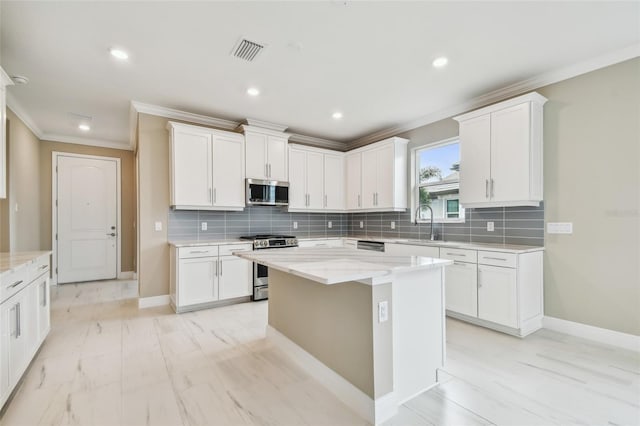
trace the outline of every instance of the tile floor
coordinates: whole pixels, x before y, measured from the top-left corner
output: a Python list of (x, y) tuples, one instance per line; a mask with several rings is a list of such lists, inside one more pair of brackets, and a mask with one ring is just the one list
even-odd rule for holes
[[(52, 330), (0, 421), (1, 426), (74, 425), (360, 425), (367, 424), (264, 339), (267, 302), (250, 303), (176, 315), (167, 307), (137, 310), (137, 285), (133, 280), (59, 286), (52, 289)], [(594, 343), (545, 330), (522, 340), (453, 320), (448, 320), (447, 365), (442, 385), (407, 402), (386, 426), (423, 425), (467, 425), (484, 424), (521, 425), (582, 424), (605, 425), (640, 424), (640, 354)]]

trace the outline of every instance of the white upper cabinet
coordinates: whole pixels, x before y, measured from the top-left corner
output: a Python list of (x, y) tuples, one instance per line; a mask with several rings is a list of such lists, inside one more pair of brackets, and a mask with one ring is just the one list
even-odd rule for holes
[(355, 210), (362, 209), (362, 152), (346, 153), (346, 206), (347, 210)]
[[(350, 209), (370, 211), (404, 211), (407, 207), (407, 139), (395, 137), (361, 148), (349, 154), (347, 175), (351, 178), (355, 179), (355, 183), (349, 182), (347, 186), (347, 201)], [(361, 154), (361, 170), (358, 174), (357, 154)], [(359, 177), (361, 185), (357, 185)], [(357, 204), (361, 207), (352, 207)]]
[(520, 206), (537, 206), (543, 198), (542, 130), (543, 124), (543, 106), (547, 99), (534, 92), (522, 96), (456, 117), (460, 124), (461, 161), (460, 166), (460, 202), (466, 207)]
[(325, 211), (329, 210), (336, 211), (344, 210), (344, 155), (340, 153), (297, 145), (289, 145), (289, 152), (290, 163), (289, 172), (290, 183), (289, 190), (289, 211), (305, 210), (310, 211)]
[(329, 210), (341, 210), (345, 209), (345, 176), (344, 172), (345, 164), (345, 158), (343, 154), (338, 154), (334, 155), (328, 154), (324, 154), (324, 189), (325, 203), (324, 207)]
[(246, 143), (246, 174), (247, 178), (267, 180), (289, 181), (288, 170), (288, 134), (267, 129), (258, 128), (253, 126), (243, 125)]
[(170, 122), (168, 126), (171, 132), (171, 205), (178, 209), (227, 210), (240, 210), (244, 208), (244, 138), (240, 134), (215, 130), (196, 126)]
[(6, 129), (6, 86), (14, 84), (10, 78), (0, 66), (0, 198), (7, 198), (6, 178), (7, 166)]

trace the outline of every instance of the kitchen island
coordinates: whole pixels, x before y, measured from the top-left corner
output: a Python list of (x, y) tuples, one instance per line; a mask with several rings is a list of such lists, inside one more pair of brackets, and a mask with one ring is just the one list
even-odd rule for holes
[(399, 405), (437, 384), (437, 370), (442, 367), (445, 359), (444, 296), (444, 267), (453, 261), (415, 256), (395, 256), (383, 253), (342, 248), (291, 248), (284, 249), (234, 253), (240, 257), (269, 267), (269, 306), (267, 336), (310, 374), (326, 386), (346, 404), (372, 423), (379, 424), (395, 414)]

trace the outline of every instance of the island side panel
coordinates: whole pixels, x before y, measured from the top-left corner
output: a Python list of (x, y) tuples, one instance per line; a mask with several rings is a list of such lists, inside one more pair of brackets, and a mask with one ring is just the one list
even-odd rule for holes
[(356, 282), (348, 282), (331, 285), (323, 284), (269, 268), (269, 304), (268, 323), (274, 328), (352, 384), (373, 399), (375, 394), (373, 348), (372, 287)]
[[(372, 323), (374, 349), (373, 353), (374, 359), (374, 392), (376, 400), (394, 390), (393, 362), (394, 358), (393, 337), (394, 303), (392, 292), (392, 283), (372, 285), (372, 311), (373, 325)], [(387, 301), (388, 311), (388, 318), (385, 322), (380, 322), (379, 317), (379, 303)]]

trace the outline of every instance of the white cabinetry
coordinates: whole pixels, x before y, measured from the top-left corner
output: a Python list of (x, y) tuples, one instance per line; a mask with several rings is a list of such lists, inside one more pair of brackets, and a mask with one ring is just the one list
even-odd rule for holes
[(394, 243), (385, 243), (385, 253), (392, 255), (405, 256), (419, 256), (437, 258), (439, 257), (439, 249), (436, 247), (425, 246), (419, 245), (413, 245)]
[(308, 240), (299, 240), (298, 246), (302, 248), (314, 247), (318, 248), (327, 247), (344, 247), (344, 243), (343, 243), (342, 239), (336, 239), (330, 239)]
[(215, 130), (191, 125), (169, 122), (168, 127), (171, 132), (171, 205), (178, 209), (227, 210), (242, 210), (244, 206), (244, 138), (240, 134)]
[(493, 105), (456, 117), (460, 124), (460, 143), (461, 147), (460, 172), (460, 202), (466, 207), (519, 206), (537, 206), (543, 198), (542, 130), (543, 122), (543, 106), (547, 99), (534, 92)]
[(171, 245), (171, 266), (170, 287), (172, 305), (177, 312), (183, 312), (225, 304), (229, 300), (246, 301), (252, 290), (252, 263), (232, 255), (236, 251), (252, 251), (252, 244), (228, 244), (218, 245), (187, 247), (177, 248)]
[(50, 330), (49, 287), (49, 254), (44, 254), (29, 263), (18, 268), (14, 271), (3, 273), (0, 287), (0, 409), (5, 402), (17, 384)]
[[(407, 207), (407, 146), (408, 140), (396, 137), (388, 139), (362, 148), (350, 153), (348, 174), (349, 178), (353, 177), (356, 181), (347, 183), (347, 197), (350, 206), (362, 205), (355, 210), (372, 211), (404, 211)], [(360, 185), (358, 185), (357, 154), (361, 155)]]
[(357, 210), (362, 209), (362, 152), (346, 153), (346, 206), (347, 210)]
[(268, 180), (285, 181), (289, 181), (288, 170), (288, 158), (287, 154), (288, 134), (267, 129), (246, 125), (242, 126), (245, 135), (246, 147), (246, 174), (247, 178)]
[(289, 152), (290, 163), (289, 170), (289, 211), (344, 211), (344, 157), (341, 153), (298, 145), (289, 145)]
[(14, 84), (10, 78), (0, 66), (0, 198), (7, 198), (6, 185), (7, 161), (6, 132), (6, 86)]

